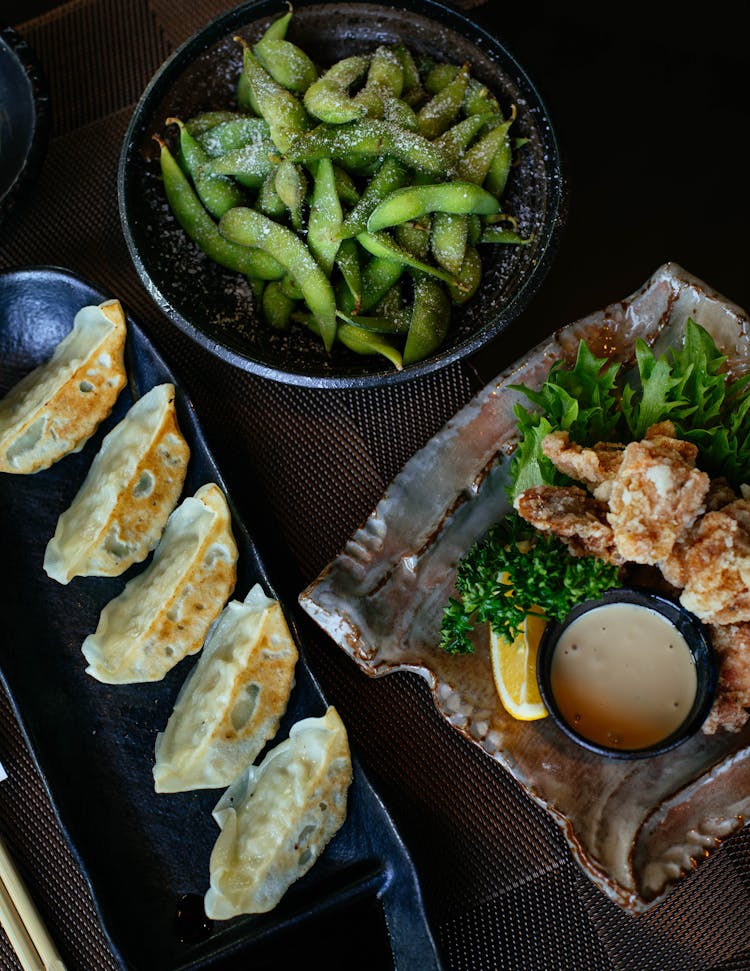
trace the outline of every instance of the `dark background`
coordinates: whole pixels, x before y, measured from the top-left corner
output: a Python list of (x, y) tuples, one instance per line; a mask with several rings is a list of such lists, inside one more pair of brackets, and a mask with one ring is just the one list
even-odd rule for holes
[[(472, 363), (487, 381), (549, 332), (636, 290), (663, 262), (674, 261), (744, 308), (750, 309), (747, 231), (750, 220), (750, 191), (748, 187), (748, 42), (737, 6), (716, 2), (699, 7), (700, 16), (678, 3), (568, 3), (500, 2), (458, 3), (454, 3), (494, 33), (530, 75), (547, 105), (558, 136), (567, 183), (567, 220), (553, 265), (541, 289), (518, 320)], [(57, 4), (37, 0), (0, 0), (0, 20), (17, 26)], [(372, 947), (369, 966), (355, 946), (350, 967), (381, 966), (382, 952), (374, 948), (369, 916), (346, 915), (348, 930)], [(332, 940), (343, 937), (340, 918), (321, 932)], [(273, 967), (274, 955), (256, 955), (256, 967)], [(303, 966), (315, 966), (310, 951)]]

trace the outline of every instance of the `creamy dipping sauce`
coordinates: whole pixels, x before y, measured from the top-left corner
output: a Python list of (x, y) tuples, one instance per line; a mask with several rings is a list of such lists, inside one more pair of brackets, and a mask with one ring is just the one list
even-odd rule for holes
[(574, 730), (594, 743), (617, 749), (642, 749), (663, 740), (678, 728), (690, 713), (697, 692), (697, 675), (693, 656), (682, 634), (660, 613), (637, 604), (617, 603), (594, 608), (574, 620), (563, 632), (555, 648), (550, 669), (551, 689), (561, 713)]

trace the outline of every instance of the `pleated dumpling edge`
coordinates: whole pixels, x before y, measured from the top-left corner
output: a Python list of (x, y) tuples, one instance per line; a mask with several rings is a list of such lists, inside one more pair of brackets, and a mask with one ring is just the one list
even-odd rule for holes
[(99, 305), (82, 307), (75, 316), (71, 331), (57, 344), (51, 357), (20, 380), (0, 401), (0, 472), (31, 474), (48, 468), (69, 453), (79, 451), (111, 411), (127, 379), (124, 361), (124, 348), (126, 336), (126, 320), (120, 301), (110, 300)]
[(142, 561), (156, 545), (182, 491), (191, 452), (177, 422), (174, 385), (165, 383), (151, 389), (134, 403), (123, 418), (105, 437), (82, 485), (71, 504), (59, 517), (54, 535), (47, 545), (44, 558), (44, 570), (52, 578), (66, 585), (74, 576), (118, 576), (134, 563)]
[(268, 740), (275, 735), (291, 694), (298, 652), (278, 601), (267, 597), (260, 586), (256, 583), (243, 601), (233, 600), (225, 608), (211, 630), (198, 660), (182, 686), (164, 731), (157, 736), (153, 772), (156, 792), (171, 792), (227, 786), (254, 760)]
[(211, 626), (225, 605), (235, 586), (238, 551), (231, 527), (231, 515), (224, 493), (216, 483), (208, 483), (197, 490), (194, 496), (186, 498), (171, 514), (150, 564), (127, 584), (122, 593), (107, 604), (101, 613), (96, 631), (84, 640), (82, 651), (88, 662), (87, 673), (106, 684), (135, 683), (159, 680), (185, 657), (200, 650)]
[(226, 919), (243, 914), (268, 912), (277, 905), (290, 886), (312, 867), (346, 819), (348, 789), (352, 780), (352, 765), (346, 729), (335, 708), (330, 706), (323, 717), (302, 719), (292, 726), (288, 738), (270, 751), (259, 766), (252, 766), (228, 788), (212, 813), (221, 830), (210, 857), (210, 886), (204, 897), (205, 914), (212, 919)]

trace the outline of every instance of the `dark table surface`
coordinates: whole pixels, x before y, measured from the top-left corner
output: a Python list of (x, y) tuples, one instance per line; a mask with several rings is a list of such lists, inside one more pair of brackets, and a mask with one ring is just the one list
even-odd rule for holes
[[(738, 5), (716, 1), (695, 11), (679, 3), (536, 3), (468, 2), (455, 4), (492, 30), (528, 72), (548, 107), (559, 140), (567, 184), (567, 219), (555, 260), (545, 282), (518, 320), (471, 361), (481, 384), (552, 331), (638, 289), (658, 266), (674, 261), (743, 308), (750, 308), (749, 250), (750, 194), (747, 166), (750, 153), (747, 44)], [(409, 812), (363, 733), (360, 743), (366, 769), (371, 769), (415, 856), (421, 877), (449, 886), (450, 875), (440, 871), (440, 860), (428, 858), (416, 817)], [(463, 961), (455, 944), (456, 932), (453, 926), (440, 937), (450, 968), (530, 967), (544, 971), (551, 966), (526, 959), (484, 959), (474, 933), (471, 955)], [(35, 0), (2, 0), (0, 20), (33, 37), (41, 34), (39, 16), (61, 5)], [(69, 909), (47, 904), (51, 926), (74, 968), (77, 932)], [(722, 954), (728, 963), (696, 963), (676, 955), (670, 967), (749, 968), (750, 942), (727, 942)], [(0, 270), (16, 262), (23, 221), (6, 228), (0, 238)], [(591, 958), (583, 945), (577, 960), (559, 966), (579, 969), (616, 967)], [(468, 860), (462, 878), (472, 871), (472, 852), (481, 854), (481, 838), (465, 834)], [(451, 923), (425, 885), (429, 914), (447, 927)], [(77, 0), (66, 7), (94, 7), (98, 0)], [(7, 951), (0, 950), (0, 967), (14, 967)], [(148, 7), (149, 3), (121, 0), (122, 8)], [(40, 247), (41, 261), (58, 262)], [(435, 719), (427, 730), (443, 731)], [(32, 874), (34, 861), (21, 859)], [(169, 4), (155, 3), (162, 13)]]

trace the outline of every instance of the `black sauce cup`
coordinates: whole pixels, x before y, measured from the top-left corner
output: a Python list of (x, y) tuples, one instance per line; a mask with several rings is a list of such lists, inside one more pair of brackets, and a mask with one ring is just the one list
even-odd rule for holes
[[(547, 625), (540, 641), (537, 659), (537, 676), (540, 693), (551, 718), (567, 736), (585, 749), (603, 756), (619, 759), (638, 759), (660, 755), (673, 749), (694, 735), (705, 721), (715, 699), (717, 682), (717, 667), (714, 650), (705, 627), (695, 616), (683, 608), (676, 599), (653, 591), (635, 587), (610, 589), (598, 599), (585, 601), (574, 608), (562, 623), (552, 622)], [(564, 716), (552, 690), (551, 671), (554, 653), (564, 631), (576, 620), (591, 610), (614, 604), (629, 604), (650, 609), (666, 618), (685, 639), (694, 661), (697, 681), (695, 698), (689, 712), (678, 728), (654, 744), (637, 748), (610, 747), (592, 740), (579, 732)]]

